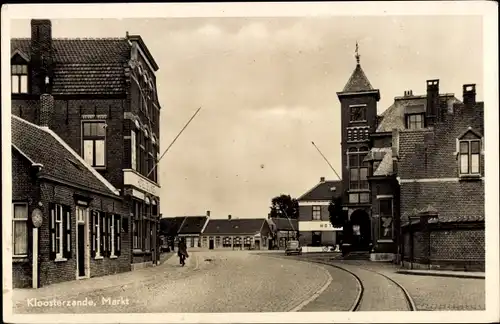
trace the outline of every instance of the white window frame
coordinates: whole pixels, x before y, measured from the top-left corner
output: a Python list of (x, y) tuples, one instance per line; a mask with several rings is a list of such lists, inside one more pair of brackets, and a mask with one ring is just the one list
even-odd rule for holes
[[(29, 212), (28, 209), (28, 203), (20, 202), (18, 203), (13, 203), (12, 206), (12, 217), (13, 221), (12, 226), (12, 233), (13, 237), (12, 246), (13, 257), (27, 257), (28, 249), (29, 251), (28, 240), (28, 235), (29, 237), (28, 228), (28, 224), (27, 226)], [(26, 224), (27, 231), (26, 232), (26, 254), (15, 254), (15, 244), (16, 240), (14, 236), (15, 234), (15, 228), (14, 224), (17, 222), (25, 222)], [(15, 207), (18, 206), (25, 206), (26, 208), (26, 217), (20, 218), (15, 218)]]
[(98, 212), (94, 215), (96, 215), (96, 219), (94, 223), (95, 228), (96, 232), (96, 244), (95, 255), (95, 259), (99, 259), (103, 258), (101, 255), (100, 242), (101, 244), (101, 232), (100, 227), (102, 226), (101, 221), (101, 212)]
[[(107, 130), (106, 132), (107, 125), (106, 120), (102, 119), (98, 119), (94, 120), (86, 120), (82, 121), (81, 126), (81, 135), (82, 151), (81, 149), (83, 159), (88, 163), (94, 168), (99, 169), (105, 169), (107, 165)], [(104, 135), (85, 135), (85, 124), (104, 124)], [(98, 165), (96, 160), (97, 160), (96, 156), (97, 148), (96, 142), (103, 142), (103, 165)], [(86, 141), (90, 141), (92, 144), (92, 162), (87, 161), (86, 157), (85, 144)]]
[(113, 213), (111, 216), (111, 223), (110, 227), (111, 235), (111, 247), (110, 258), (114, 258), (118, 257), (115, 255), (115, 241), (117, 238), (115, 234), (115, 216)]
[[(482, 141), (480, 137), (475, 139), (462, 139), (458, 140), (458, 167), (460, 176), (481, 176), (481, 163)], [(472, 158), (473, 154), (478, 156), (477, 172), (472, 172)], [(462, 156), (467, 154), (467, 172), (462, 172)], [(472, 153), (471, 146), (472, 142), (478, 142), (479, 148), (478, 153)], [(462, 143), (467, 143), (468, 147), (468, 152), (465, 154), (461, 152), (460, 148)]]
[[(321, 206), (317, 205), (313, 205), (311, 208), (312, 212), (312, 220), (321, 220), (322, 213)], [(319, 212), (319, 218), (315, 218), (315, 213), (318, 212)]]
[[(60, 260), (64, 259), (63, 231), (64, 225), (64, 220), (63, 209), (62, 205), (56, 204), (56, 213), (55, 218), (54, 225), (56, 229), (55, 239), (56, 247), (57, 249), (57, 244), (59, 248), (59, 252), (58, 253), (56, 248), (56, 259), (56, 260)], [(57, 234), (57, 228), (59, 228), (59, 237)], [(58, 218), (58, 214), (59, 216), (59, 221)]]
[(131, 165), (132, 169), (137, 171), (137, 135), (136, 130), (132, 130), (131, 133)]
[[(11, 67), (11, 93), (14, 94), (24, 94), (28, 93), (28, 86), (29, 88), (28, 79), (28, 65), (26, 64), (12, 64)], [(14, 74), (14, 69), (18, 69), (16, 68), (20, 66), (21, 72), (17, 72), (17, 70)], [(14, 85), (15, 83), (17, 87), (17, 91), (14, 91)], [(25, 71), (22, 71), (24, 67)]]
[[(417, 113), (413, 114), (407, 114), (406, 117), (407, 129), (416, 130), (425, 128), (425, 115), (422, 113)], [(420, 121), (418, 123), (416, 120), (412, 120), (412, 118), (416, 118), (417, 116), (420, 117)], [(417, 125), (417, 127), (410, 127), (413, 125)]]

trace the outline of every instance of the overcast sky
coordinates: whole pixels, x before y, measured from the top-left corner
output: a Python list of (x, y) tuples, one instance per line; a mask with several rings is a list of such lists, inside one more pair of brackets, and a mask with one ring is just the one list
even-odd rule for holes
[[(425, 94), (425, 80), (439, 78), (441, 92), (453, 92), (461, 100), (462, 84), (477, 83), (478, 100), (483, 100), (482, 17), (452, 16), (433, 16), (417, 17), (403, 16), (398, 17), (240, 18), (179, 18), (103, 20), (89, 19), (53, 20), (53, 37), (123, 37), (127, 31), (141, 35), (158, 64), (157, 81), (161, 110), (161, 145), (164, 150), (199, 106), (203, 109), (160, 162), (161, 210), (164, 216), (194, 215), (212, 211), (212, 217), (267, 217), (271, 197), (284, 193), (297, 197), (315, 185), (322, 176), (334, 180), (335, 175), (312, 145), (311, 140), (317, 144), (339, 173), (341, 168), (340, 145), (340, 106), (336, 93), (343, 88), (355, 66), (354, 51), (356, 39), (359, 43), (362, 67), (373, 86), (381, 91), (379, 114), (407, 89), (416, 94)], [(12, 37), (30, 37), (30, 21), (13, 21)]]

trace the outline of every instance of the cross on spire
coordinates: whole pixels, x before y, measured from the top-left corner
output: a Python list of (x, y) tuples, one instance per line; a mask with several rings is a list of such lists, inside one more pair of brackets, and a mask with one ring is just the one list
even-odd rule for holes
[(358, 65), (360, 64), (359, 46), (357, 40), (356, 43), (355, 57)]

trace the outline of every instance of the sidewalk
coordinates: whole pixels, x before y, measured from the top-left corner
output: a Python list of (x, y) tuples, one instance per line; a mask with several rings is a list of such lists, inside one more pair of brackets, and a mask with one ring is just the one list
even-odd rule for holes
[[(174, 253), (161, 254), (160, 261), (160, 265), (126, 272), (80, 280), (76, 280), (58, 283), (46, 286), (36, 289), (29, 288), (13, 289), (12, 300), (14, 306), (17, 303), (22, 302), (29, 298), (46, 299), (51, 299), (57, 297), (64, 296), (69, 297), (118, 287), (122, 287), (130, 285), (143, 284), (150, 281), (156, 280), (158, 276), (178, 268), (178, 260), (172, 257)], [(189, 267), (189, 258), (186, 264)]]
[(404, 274), (412, 275), (429, 276), (449, 277), (462, 278), (466, 278), (485, 279), (485, 272), (472, 272), (456, 271), (434, 270), (416, 270), (402, 269), (397, 271), (397, 273)]

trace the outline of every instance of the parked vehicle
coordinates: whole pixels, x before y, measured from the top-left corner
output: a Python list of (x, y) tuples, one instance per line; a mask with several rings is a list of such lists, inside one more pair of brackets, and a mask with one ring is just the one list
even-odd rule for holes
[(299, 241), (293, 240), (292, 241), (288, 241), (287, 244), (285, 251), (285, 255), (297, 254), (300, 255), (302, 254), (302, 248), (299, 243)]

